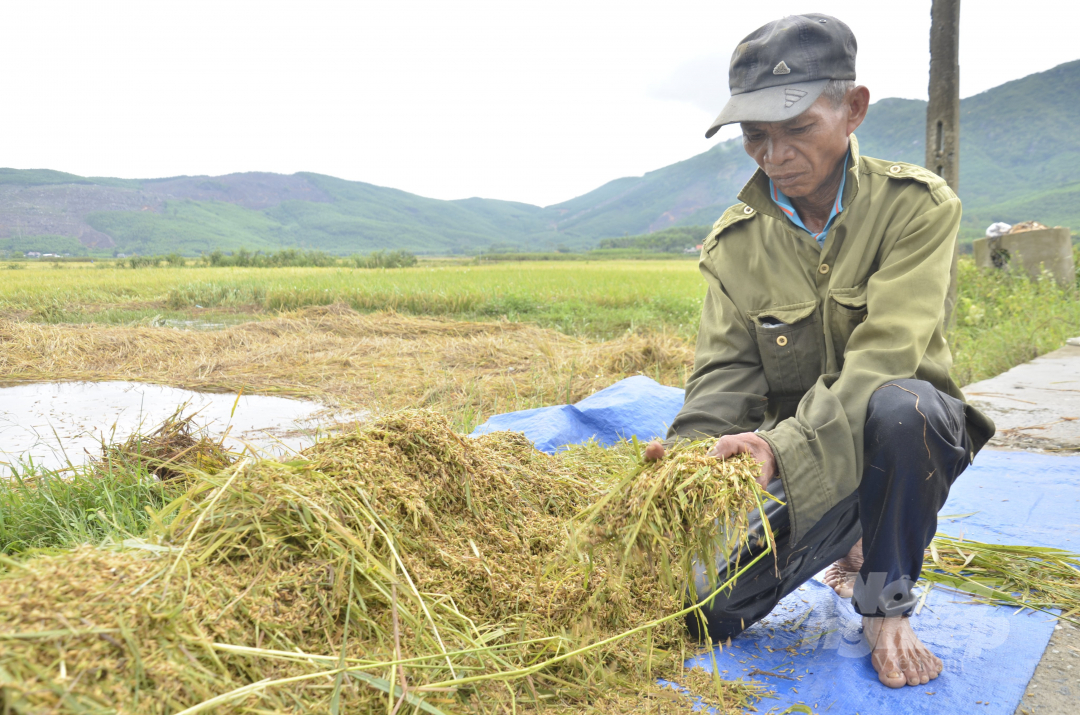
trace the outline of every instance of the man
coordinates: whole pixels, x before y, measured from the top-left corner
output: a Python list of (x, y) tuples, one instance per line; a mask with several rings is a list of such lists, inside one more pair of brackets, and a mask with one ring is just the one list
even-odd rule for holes
[[(767, 514), (777, 541), (777, 551), (740, 576), (733, 589), (706, 602), (687, 626), (715, 642), (736, 635), (766, 614), (782, 598), (831, 563), (825, 581), (843, 596), (852, 596), (881, 682), (890, 687), (924, 684), (941, 672), (943, 663), (918, 640), (908, 619), (917, 598), (912, 591), (950, 486), (994, 432), (994, 424), (968, 404), (949, 375), (951, 357), (944, 335), (944, 311), (961, 205), (941, 178), (919, 167), (861, 157), (853, 132), (867, 115), (869, 90), (855, 84), (856, 41), (848, 27), (835, 18), (811, 13), (771, 22), (745, 38), (732, 55), (729, 78), (732, 97), (705, 136), (732, 122), (741, 124), (745, 149), (760, 167), (704, 243), (699, 266), (708, 286), (685, 404), (672, 425), (668, 439), (719, 437), (711, 453), (721, 458), (748, 452), (762, 464), (760, 483), (786, 503)], [(710, 593), (702, 578), (697, 586), (699, 600)]]

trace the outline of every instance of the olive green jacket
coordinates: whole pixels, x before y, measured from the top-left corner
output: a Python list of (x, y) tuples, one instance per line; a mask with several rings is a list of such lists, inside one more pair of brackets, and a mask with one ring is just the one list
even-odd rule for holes
[[(704, 243), (699, 266), (708, 286), (702, 313), (693, 372), (687, 383), (685, 404), (672, 425), (668, 438), (697, 438), (756, 431), (772, 446), (787, 496), (794, 540), (800, 538), (832, 507), (857, 489), (862, 475), (864, 418), (871, 394), (888, 380), (915, 377), (959, 399), (964, 398), (949, 373), (952, 360), (944, 334), (944, 308), (961, 208), (960, 201), (940, 177), (920, 167), (861, 156), (852, 135), (841, 211), (829, 230), (823, 247), (782, 213), (769, 196), (769, 178), (759, 169), (738, 196), (741, 202), (725, 211)], [(968, 405), (967, 428), (975, 453), (994, 433), (993, 422)]]

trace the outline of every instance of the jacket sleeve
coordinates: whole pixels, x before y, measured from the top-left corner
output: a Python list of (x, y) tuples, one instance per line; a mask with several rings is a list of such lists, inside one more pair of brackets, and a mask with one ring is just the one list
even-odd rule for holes
[(718, 277), (703, 259), (699, 266), (708, 287), (702, 311), (695, 354), (694, 370), (687, 382), (684, 406), (674, 420), (668, 433), (669, 440), (676, 438), (697, 439), (753, 431), (762, 424), (767, 403), (768, 386), (754, 337), (721, 284)]
[(795, 416), (760, 434), (772, 445), (790, 504), (793, 538), (799, 538), (824, 515), (828, 508), (857, 490), (863, 466), (863, 427), (871, 393), (890, 380), (914, 377), (929, 343), (941, 325), (953, 251), (961, 213), (960, 200), (952, 196), (914, 216), (890, 244), (883, 245), (879, 254), (879, 269), (871, 275), (867, 285), (867, 319), (851, 332), (840, 374), (822, 375), (801, 400)]

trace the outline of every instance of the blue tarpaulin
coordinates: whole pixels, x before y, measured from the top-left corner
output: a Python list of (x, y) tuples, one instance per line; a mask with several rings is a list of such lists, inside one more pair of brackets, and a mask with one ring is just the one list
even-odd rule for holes
[(496, 431), (510, 431), (521, 432), (532, 441), (538, 450), (551, 453), (566, 445), (583, 443), (593, 439), (605, 446), (633, 437), (644, 440), (665, 436), (668, 426), (683, 404), (683, 390), (664, 386), (643, 375), (625, 379), (574, 404), (539, 408), (494, 416), (474, 431), (471, 437)]
[[(725, 647), (687, 662), (711, 670), (714, 655), (723, 678), (749, 677), (769, 684), (778, 698), (761, 702), (758, 710), (779, 712), (801, 702), (823, 713), (871, 715), (961, 713), (1012, 715), (1056, 625), (1049, 615), (971, 604), (965, 595), (933, 588), (912, 624), (922, 640), (946, 663), (943, 675), (926, 685), (890, 690), (879, 684), (860, 634), (861, 621), (848, 602), (814, 579), (780, 602), (771, 614)], [(985, 450), (953, 486), (939, 530), (986, 542), (1022, 544), (1080, 550), (1080, 458)], [(643, 441), (664, 434), (682, 404), (682, 392), (640, 376), (622, 381), (574, 405), (543, 408), (495, 416), (472, 434), (504, 430), (523, 432), (541, 450), (551, 453), (566, 445), (595, 439), (605, 446), (632, 435)]]

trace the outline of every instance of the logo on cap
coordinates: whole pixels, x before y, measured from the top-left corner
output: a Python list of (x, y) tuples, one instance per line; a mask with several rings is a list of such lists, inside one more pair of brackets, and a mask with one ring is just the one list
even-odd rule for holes
[(785, 89), (785, 108), (789, 108), (806, 96), (807, 92), (796, 88), (790, 88)]
[(774, 68), (772, 72), (775, 75), (783, 75), (788, 74), (791, 72), (790, 68), (786, 65), (785, 61), (780, 61)]

